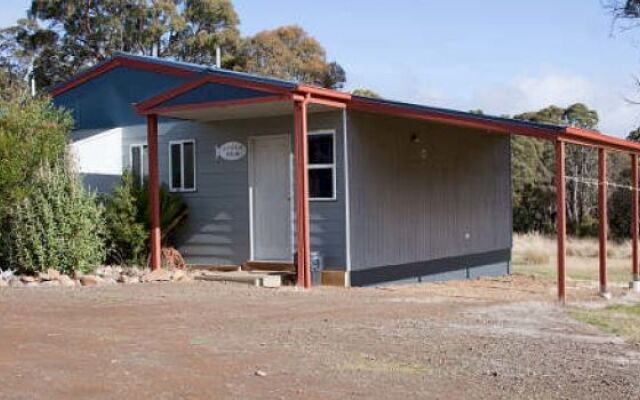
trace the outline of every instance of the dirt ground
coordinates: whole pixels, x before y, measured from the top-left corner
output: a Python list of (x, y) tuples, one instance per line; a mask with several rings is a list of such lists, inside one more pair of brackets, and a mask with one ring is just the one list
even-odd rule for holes
[[(556, 306), (553, 282), (518, 275), (506, 278), (397, 287), (357, 289), (318, 289), (308, 292), (287, 288), (274, 290), (207, 282), (152, 284), (90, 288), (0, 289), (0, 399), (335, 399), (482, 399), (511, 398), (640, 399), (640, 347), (572, 320), (562, 308)], [(592, 288), (569, 287), (573, 302), (599, 304)]]

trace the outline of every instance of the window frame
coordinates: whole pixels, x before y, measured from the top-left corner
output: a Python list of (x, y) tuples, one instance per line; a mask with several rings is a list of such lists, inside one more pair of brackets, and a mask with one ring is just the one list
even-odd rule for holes
[(309, 131), (307, 134), (307, 149), (309, 146), (309, 137), (317, 135), (331, 135), (332, 141), (332, 152), (333, 158), (332, 163), (328, 164), (327, 163), (321, 164), (313, 164), (308, 161), (307, 164), (307, 179), (310, 180), (310, 171), (313, 169), (330, 169), (332, 176), (332, 197), (312, 197), (309, 193), (309, 201), (318, 202), (337, 201), (337, 154), (336, 131), (332, 129), (325, 129), (323, 130), (319, 130)]
[(134, 148), (140, 148), (140, 166), (139, 164), (140, 172), (140, 176), (138, 177), (133, 176), (140, 185), (144, 185), (146, 177), (148, 179), (148, 174), (145, 178), (145, 157), (144, 153), (145, 147), (148, 151), (148, 146), (146, 142), (142, 142), (138, 143), (134, 143), (129, 145), (129, 164), (132, 175), (134, 171), (133, 158), (133, 152)]
[[(168, 144), (168, 179), (170, 192), (178, 192), (182, 193), (197, 192), (197, 164), (196, 159), (197, 155), (196, 146), (196, 139), (183, 139), (181, 140), (171, 140)], [(184, 185), (185, 181), (184, 154), (184, 145), (189, 143), (193, 145), (193, 188), (185, 188)], [(180, 169), (180, 175), (181, 187), (173, 187), (173, 173), (172, 146), (179, 145), (180, 147), (180, 158), (181, 162)]]

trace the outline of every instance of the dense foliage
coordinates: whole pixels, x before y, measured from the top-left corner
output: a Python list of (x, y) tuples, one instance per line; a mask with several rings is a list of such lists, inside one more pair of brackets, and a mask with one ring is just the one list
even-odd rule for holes
[(31, 69), (39, 87), (49, 87), (67, 79), (83, 68), (92, 66), (119, 51), (170, 58), (183, 61), (214, 65), (217, 46), (222, 50), (222, 66), (226, 68), (263, 74), (336, 88), (345, 82), (345, 73), (338, 63), (327, 61), (324, 49), (318, 42), (297, 26), (287, 26), (259, 33), (252, 37), (242, 38), (238, 28), (240, 20), (230, 0), (105, 0), (101, 1), (71, 0), (32, 0), (27, 16), (12, 26), (0, 31), (0, 65), (11, 75), (23, 79), (31, 74)]
[(112, 194), (105, 199), (105, 211), (107, 247), (107, 262), (125, 265), (144, 265), (146, 254), (146, 245), (148, 237), (148, 231), (144, 222), (140, 220), (138, 206), (139, 202), (133, 176), (129, 173), (124, 173), (119, 185), (115, 187)]
[(33, 273), (53, 268), (65, 273), (71, 273), (76, 270), (87, 272), (104, 262), (103, 229), (104, 224), (102, 207), (96, 202), (95, 195), (85, 190), (69, 158), (64, 158), (51, 167), (44, 165), (39, 169), (31, 183), (29, 192), (23, 199), (9, 206), (7, 241), (8, 267), (24, 272)]
[[(149, 193), (147, 183), (140, 187), (130, 173), (125, 173), (119, 185), (115, 187), (113, 193), (105, 197), (108, 262), (125, 265), (142, 265), (146, 263), (150, 223)], [(161, 221), (161, 230), (165, 244), (176, 230), (180, 222), (186, 217), (187, 211), (186, 205), (178, 194), (172, 193), (165, 186), (161, 186), (160, 193)]]
[(43, 98), (34, 99), (28, 96), (19, 95), (6, 98), (0, 97), (0, 220), (6, 211), (6, 207), (23, 198), (27, 195), (36, 172), (41, 165), (51, 166), (58, 161), (64, 152), (68, 139), (68, 133), (72, 125), (72, 120), (69, 115), (54, 108), (48, 100)]

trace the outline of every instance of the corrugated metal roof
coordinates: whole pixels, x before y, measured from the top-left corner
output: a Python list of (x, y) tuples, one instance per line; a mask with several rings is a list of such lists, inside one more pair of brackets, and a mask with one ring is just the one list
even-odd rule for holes
[(480, 121), (504, 123), (526, 127), (541, 128), (551, 130), (562, 131), (567, 127), (559, 125), (535, 122), (522, 120), (506, 117), (502, 117), (475, 113), (443, 108), (435, 107), (419, 104), (386, 99), (374, 98), (358, 96), (353, 96), (353, 98), (372, 103), (396, 107), (417, 111), (428, 112), (454, 117), (463, 117)]
[[(116, 52), (112, 58), (96, 65), (84, 71), (79, 75), (62, 84), (56, 86), (56, 88), (66, 85), (81, 76), (88, 74), (114, 59), (121, 58), (163, 66), (181, 69), (199, 74), (208, 74), (231, 77), (292, 90), (298, 87), (298, 82), (253, 74), (216, 68), (212, 66), (179, 61), (173, 59), (131, 54), (123, 52)], [(353, 96), (354, 99), (365, 102), (404, 109), (419, 112), (427, 112), (452, 117), (458, 117), (477, 121), (508, 124), (527, 128), (538, 128), (553, 131), (562, 131), (567, 127), (556, 125), (519, 120), (511, 118), (480, 114), (407, 102), (388, 99), (380, 99), (357, 96)]]
[(117, 52), (113, 57), (120, 57), (139, 61), (143, 61), (156, 64), (188, 69), (195, 72), (216, 74), (217, 75), (234, 77), (251, 81), (269, 84), (281, 87), (290, 88), (295, 88), (298, 84), (297, 82), (275, 78), (262, 76), (254, 74), (217, 68), (217, 67), (174, 60), (167, 58), (162, 58), (132, 54), (121, 52)]

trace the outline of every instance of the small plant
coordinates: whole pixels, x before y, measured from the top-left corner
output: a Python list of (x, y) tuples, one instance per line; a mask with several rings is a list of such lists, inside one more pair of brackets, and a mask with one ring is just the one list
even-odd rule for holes
[[(151, 225), (150, 221), (149, 192), (147, 184), (139, 186), (131, 173), (126, 172), (123, 176), (121, 182), (105, 200), (107, 231), (108, 262), (124, 265), (145, 265), (148, 251), (148, 233)], [(179, 196), (171, 192), (163, 185), (160, 189), (161, 227), (163, 243), (170, 242), (169, 238), (186, 216), (188, 208)]]
[(125, 265), (142, 265), (145, 259), (148, 231), (143, 223), (139, 218), (139, 200), (134, 177), (129, 172), (125, 172), (119, 185), (114, 189), (113, 194), (105, 200), (105, 213), (107, 240), (107, 262)]
[(103, 220), (103, 208), (96, 200), (95, 195), (84, 189), (69, 157), (65, 157), (52, 167), (42, 166), (36, 175), (29, 193), (24, 199), (11, 206), (8, 219), (9, 231), (7, 238), (8, 256), (10, 267), (24, 273), (43, 272), (50, 268), (69, 274), (77, 270), (84, 272), (91, 271), (104, 260)]
[[(182, 199), (178, 194), (170, 192), (166, 185), (160, 186), (160, 223), (162, 234), (163, 243), (169, 244), (171, 236), (179, 226), (180, 222), (186, 218), (188, 210), (186, 205)], [(146, 228), (149, 229), (151, 225), (150, 218), (149, 189), (148, 184), (145, 183), (137, 192), (138, 216), (138, 220), (144, 222)]]

